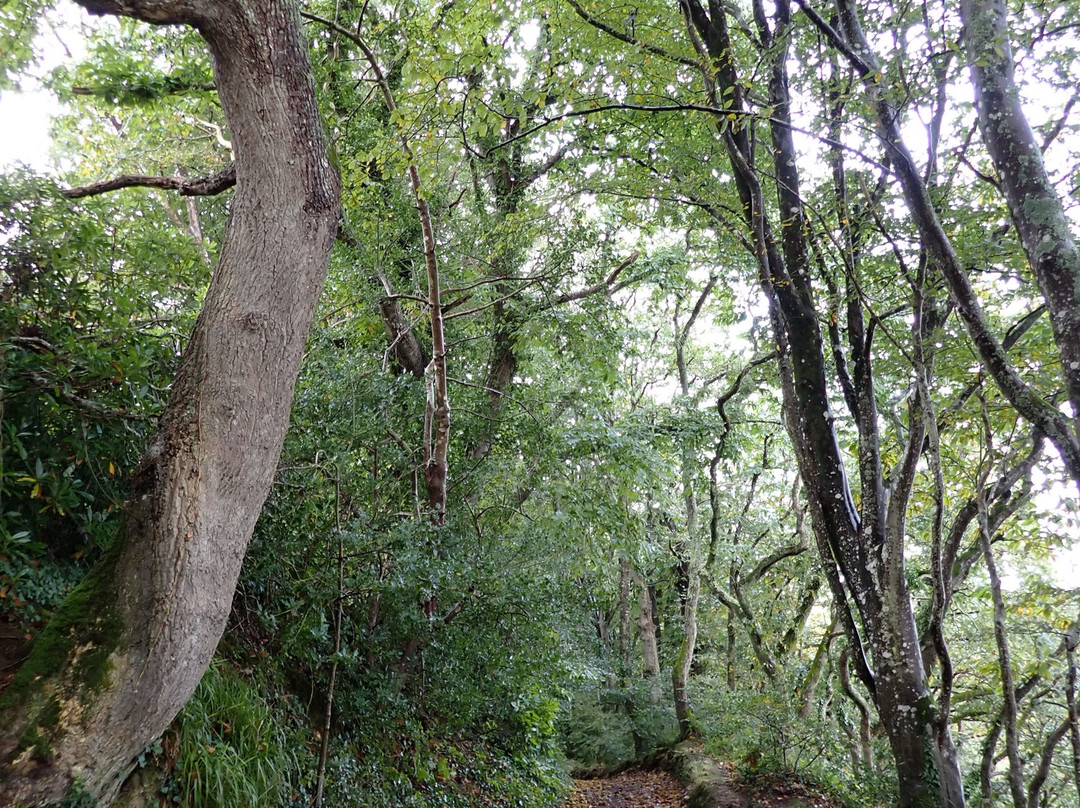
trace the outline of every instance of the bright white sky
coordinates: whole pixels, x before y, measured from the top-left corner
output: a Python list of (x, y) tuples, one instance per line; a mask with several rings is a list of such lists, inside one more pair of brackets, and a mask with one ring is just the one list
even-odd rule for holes
[(31, 92), (0, 92), (0, 119), (6, 123), (0, 128), (0, 165), (6, 168), (18, 163), (24, 163), (40, 170), (47, 170), (49, 163), (49, 124), (51, 115), (59, 111), (59, 106), (51, 95), (40, 90)]
[(41, 56), (39, 65), (33, 68), (31, 76), (22, 81), (22, 91), (0, 91), (0, 167), (10, 167), (17, 163), (24, 163), (42, 172), (50, 169), (49, 151), (51, 143), (49, 133), (51, 117), (60, 112), (61, 107), (52, 95), (41, 88), (39, 79), (67, 60), (81, 57), (84, 51), (81, 27), (91, 19), (87, 13), (69, 0), (60, 0), (55, 10), (49, 12), (42, 22), (36, 44)]
[[(22, 90), (0, 92), (0, 161), (0, 170), (23, 163), (41, 172), (48, 172), (53, 166), (49, 155), (51, 140), (49, 135), (51, 117), (61, 111), (61, 106), (51, 94), (43, 90), (35, 77), (24, 80)], [(82, 26), (90, 19), (83, 10), (67, 0), (60, 0), (56, 12), (50, 15), (51, 24), (43, 24), (38, 43), (42, 56), (41, 63), (33, 72), (39, 78), (63, 62), (82, 55)], [(1080, 587), (1080, 543), (1074, 535), (1071, 549), (1058, 553), (1053, 573), (1058, 585), (1067, 588)], [(1051, 490), (1036, 498), (1040, 509), (1052, 510), (1060, 506), (1060, 498), (1064, 492)], [(530, 28), (522, 32), (525, 39), (534, 40), (536, 32)], [(911, 131), (904, 134), (919, 137), (923, 133)]]

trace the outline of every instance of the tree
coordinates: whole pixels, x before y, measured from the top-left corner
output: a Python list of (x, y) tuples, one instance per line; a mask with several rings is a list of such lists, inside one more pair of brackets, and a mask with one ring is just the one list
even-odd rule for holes
[(136, 472), (135, 491), (115, 547), (59, 609), (3, 698), (4, 728), (0, 747), (5, 785), (0, 804), (50, 804), (78, 788), (104, 802), (114, 794), (138, 753), (166, 727), (196, 687), (223, 631), (244, 552), (270, 484), (286, 430), (294, 384), (337, 226), (339, 182), (328, 156), (316, 104), (308, 57), (295, 6), (285, 1), (215, 3), (156, 0), (128, 3), (88, 0), (82, 5), (96, 14), (123, 14), (156, 24), (187, 24), (200, 30), (213, 56), (215, 81), (236, 153), (236, 188), (226, 240), (202, 310), (186, 348), (156, 434)]

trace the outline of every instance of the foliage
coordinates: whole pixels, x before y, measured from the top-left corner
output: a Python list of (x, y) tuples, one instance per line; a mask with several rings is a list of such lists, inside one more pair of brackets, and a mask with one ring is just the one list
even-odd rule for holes
[(165, 745), (176, 748), (170, 756), (174, 772), (161, 791), (188, 808), (224, 808), (228, 806), (255, 808), (259, 806), (292, 804), (294, 790), (299, 784), (298, 757), (292, 746), (297, 742), (281, 728), (267, 702), (249, 682), (223, 664), (214, 664), (207, 672), (179, 717)]
[[(158, 756), (176, 766), (167, 793), (186, 805), (274, 804), (312, 797), (333, 678), (326, 802), (430, 806), (553, 805), (565, 788), (561, 765), (616, 767), (673, 739), (670, 668), (682, 652), (689, 573), (700, 575), (699, 636), (690, 685), (695, 721), (712, 752), (737, 762), (744, 776), (817, 778), (855, 806), (893, 802), (890, 753), (874, 720), (872, 766), (857, 760), (859, 711), (841, 687), (838, 649), (825, 644), (822, 678), (805, 718), (798, 715), (831, 596), (814, 553), (807, 499), (782, 411), (769, 321), (722, 138), (745, 127), (763, 145), (773, 110), (761, 72), (767, 55), (749, 26), (733, 27), (749, 105), (742, 119), (715, 114), (677, 3), (608, 4), (465, 2), (437, 5), (310, 2), (304, 7), (364, 36), (397, 102), (392, 116), (372, 89), (366, 55), (340, 30), (309, 20), (316, 85), (344, 184), (343, 227), (295, 393), (290, 432), (241, 577), (221, 654)], [(48, 178), (18, 171), (0, 180), (0, 618), (35, 634), (110, 542), (220, 246), (229, 197), (193, 200), (138, 189), (70, 202)], [(855, 467), (861, 447), (839, 378), (856, 308), (873, 323), (872, 362), (883, 468), (895, 468), (912, 427), (911, 279), (927, 259), (874, 138), (870, 107), (800, 12), (791, 30), (792, 87), (819, 325), (829, 336), (830, 405), (840, 452)], [(47, 82), (69, 105), (54, 127), (68, 185), (125, 173), (209, 176), (232, 158), (206, 51), (195, 33), (121, 22), (92, 29), (85, 61), (60, 68)], [(963, 80), (954, 12), (878, 1), (864, 4), (874, 40), (893, 44), (879, 81), (908, 124), (945, 116), (933, 196), (996, 328), (1004, 335), (1039, 299), (977, 138), (967, 137), (970, 105), (950, 88)], [(1076, 592), (1052, 584), (1053, 553), (1076, 542), (1076, 505), (1053, 458), (1037, 462), (1034, 503), (1018, 483), (1015, 514), (994, 535), (995, 552), (1016, 583), (1006, 594), (1017, 681), (1039, 677), (1020, 731), (1023, 757), (1033, 761), (1058, 718), (1065, 671), (1059, 641), (1076, 616)], [(953, 518), (1031, 448), (1025, 425), (983, 377), (969, 339), (951, 313), (934, 338), (931, 401), (940, 418), (944, 519)], [(425, 381), (399, 358), (386, 308), (393, 303), (422, 351), (430, 351), (425, 267), (401, 135), (405, 132), (435, 220), (446, 305), (453, 423), (448, 519), (437, 527), (428, 517), (423, 484)], [(959, 585), (944, 629), (954, 656), (953, 718), (970, 790), (1001, 699), (988, 589), (971, 522), (957, 537)], [(1041, 64), (1054, 91), (1041, 124), (1053, 162), (1065, 188), (1077, 153), (1068, 92), (1076, 85), (1072, 6), (1028, 5), (1016, 10), (1025, 86), (1035, 93)], [(902, 553), (914, 607), (925, 627), (932, 592), (935, 485), (926, 462), (916, 471)], [(1013, 351), (1025, 380), (1045, 391), (1061, 386), (1050, 323), (1036, 318)], [(31, 11), (8, 4), (0, 14), (4, 85), (35, 59)], [(840, 217), (827, 142), (803, 133), (827, 131), (830, 105), (842, 107), (848, 191), (859, 215)], [(642, 676), (643, 596), (652, 608), (662, 676)], [(1047, 799), (1070, 799), (1068, 777), (1054, 770)], [(758, 145), (757, 166), (771, 185), (768, 149)], [(859, 261), (840, 249), (850, 231)], [(622, 562), (637, 576), (624, 594)], [(927, 672), (940, 695), (941, 670)]]
[[(108, 198), (76, 205), (60, 198), (52, 184), (25, 172), (0, 179), (0, 228), (6, 235), (0, 253), (9, 281), (2, 287), (5, 303), (0, 314), (0, 569), (3, 610), (28, 623), (39, 622), (44, 612), (55, 607), (92, 560), (110, 545), (118, 525), (115, 515), (126, 496), (128, 480), (148, 437), (152, 417), (161, 408), (181, 343), (206, 280), (206, 270), (186, 236), (165, 223), (151, 200)], [(123, 221), (155, 223), (137, 234), (120, 236)], [(174, 256), (163, 264), (160, 251)]]

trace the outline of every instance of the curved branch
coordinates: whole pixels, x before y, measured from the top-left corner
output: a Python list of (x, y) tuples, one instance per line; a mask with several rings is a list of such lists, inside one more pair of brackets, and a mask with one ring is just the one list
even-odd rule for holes
[(77, 187), (61, 190), (62, 195), (71, 199), (76, 199), (99, 195), (126, 188), (139, 187), (175, 191), (182, 196), (211, 196), (219, 194), (235, 186), (236, 182), (235, 164), (230, 163), (226, 168), (214, 175), (203, 178), (191, 178), (180, 176), (124, 175), (115, 178)]
[(699, 69), (701, 64), (696, 60), (672, 54), (660, 47), (644, 42), (632, 35), (621, 32), (609, 25), (589, 15), (581, 5), (575, 0), (566, 0), (582, 19), (590, 25), (607, 34), (623, 42), (640, 48), (663, 58), (692, 68)]

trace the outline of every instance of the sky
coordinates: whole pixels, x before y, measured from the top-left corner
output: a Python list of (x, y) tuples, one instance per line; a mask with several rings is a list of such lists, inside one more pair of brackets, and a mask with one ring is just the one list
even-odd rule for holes
[(23, 81), (21, 90), (0, 91), (0, 159), (0, 167), (10, 167), (21, 162), (41, 172), (50, 169), (49, 152), (51, 142), (49, 133), (51, 117), (61, 112), (61, 107), (53, 95), (42, 88), (39, 79), (64, 62), (78, 57), (83, 53), (81, 28), (90, 18), (84, 11), (68, 0), (61, 0), (55, 10), (47, 14), (35, 43), (41, 55), (39, 65), (33, 69), (32, 75)]
[(0, 92), (0, 119), (6, 123), (0, 129), (0, 165), (8, 167), (21, 162), (41, 170), (47, 169), (50, 143), (49, 133), (50, 117), (59, 111), (59, 106), (50, 94), (40, 91), (30, 92)]

